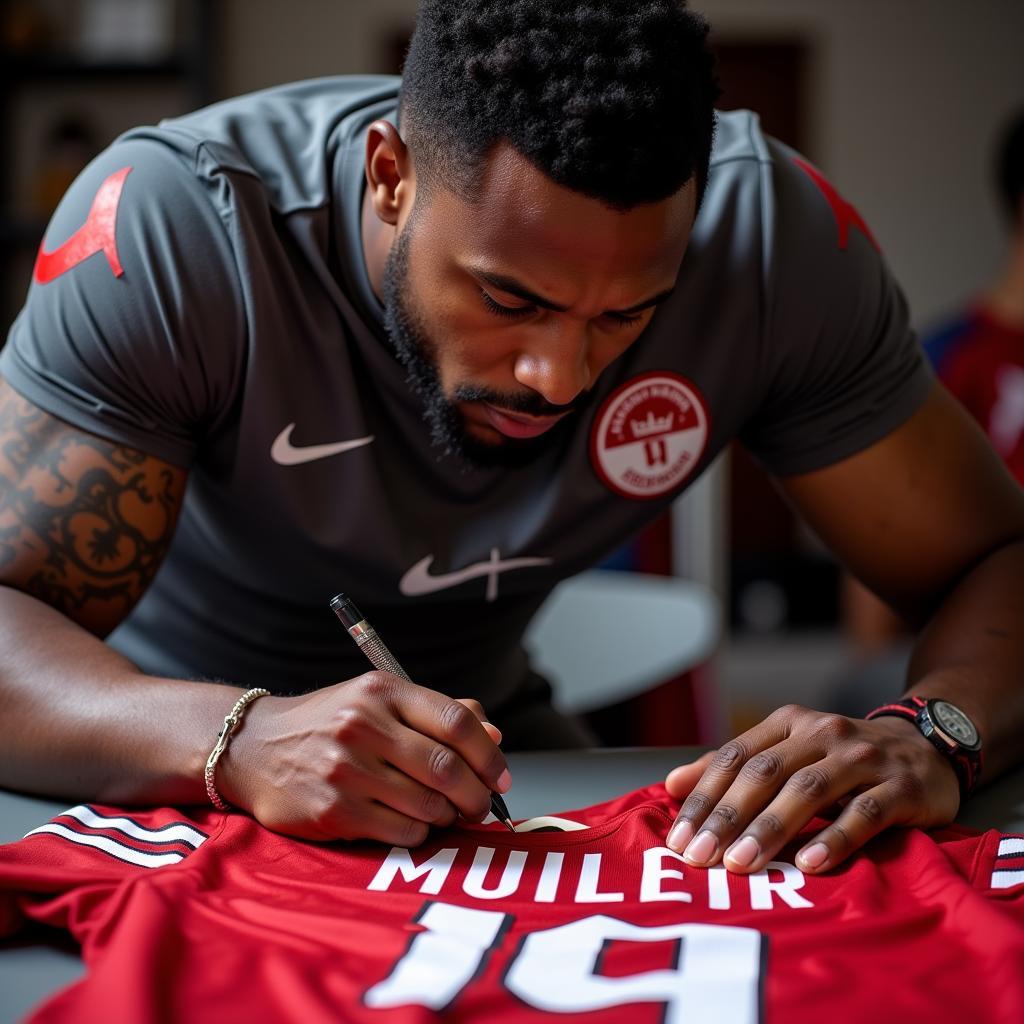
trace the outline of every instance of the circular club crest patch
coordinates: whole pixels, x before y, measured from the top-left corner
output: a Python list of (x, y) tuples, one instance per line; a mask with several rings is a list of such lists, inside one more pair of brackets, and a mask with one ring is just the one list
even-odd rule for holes
[(673, 489), (694, 470), (705, 448), (708, 436), (708, 419), (703, 399), (693, 384), (679, 375), (666, 371), (655, 371), (632, 379), (618, 388), (605, 400), (595, 419), (591, 434), (591, 460), (597, 474), (611, 490), (627, 498), (646, 499), (658, 497)]

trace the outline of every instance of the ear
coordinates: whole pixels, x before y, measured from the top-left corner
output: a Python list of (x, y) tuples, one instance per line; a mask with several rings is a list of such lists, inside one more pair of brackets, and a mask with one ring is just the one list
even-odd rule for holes
[(415, 191), (415, 180), (410, 153), (397, 130), (390, 122), (379, 120), (372, 123), (367, 132), (365, 170), (368, 188), (374, 211), (380, 220), (393, 226), (398, 224), (403, 207), (411, 205)]

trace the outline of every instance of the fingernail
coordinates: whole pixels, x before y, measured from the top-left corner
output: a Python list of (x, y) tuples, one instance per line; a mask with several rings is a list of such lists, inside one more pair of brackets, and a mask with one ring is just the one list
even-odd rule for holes
[(667, 845), (677, 852), (681, 852), (691, 840), (693, 836), (693, 826), (688, 822), (682, 821), (675, 824), (668, 835), (667, 840)]
[(691, 842), (684, 852), (685, 858), (697, 865), (702, 865), (709, 861), (716, 851), (718, 844), (717, 838), (709, 830), (704, 830)]
[(752, 836), (745, 836), (725, 854), (725, 859), (739, 867), (747, 867), (753, 862), (759, 852), (758, 842)]
[(504, 794), (511, 788), (512, 782), (509, 769), (505, 769), (498, 778), (497, 783), (497, 788), (500, 793)]
[(804, 866), (813, 869), (820, 867), (828, 859), (829, 851), (826, 845), (819, 842), (800, 852), (798, 858)]

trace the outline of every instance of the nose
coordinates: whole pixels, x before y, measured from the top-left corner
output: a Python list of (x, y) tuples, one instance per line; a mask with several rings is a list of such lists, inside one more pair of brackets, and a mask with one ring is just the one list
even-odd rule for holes
[(517, 353), (514, 364), (514, 376), (518, 383), (538, 393), (548, 402), (554, 405), (567, 405), (589, 385), (591, 378), (591, 368), (589, 362), (589, 343), (585, 324), (570, 323), (557, 324), (550, 332), (543, 332)]

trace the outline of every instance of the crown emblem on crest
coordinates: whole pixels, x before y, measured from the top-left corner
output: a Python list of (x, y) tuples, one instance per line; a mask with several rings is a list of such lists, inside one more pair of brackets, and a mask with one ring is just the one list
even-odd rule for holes
[(629, 425), (635, 439), (649, 438), (657, 434), (669, 432), (673, 424), (673, 414), (671, 410), (666, 416), (658, 418), (654, 416), (653, 412), (649, 412), (645, 421), (630, 421)]

